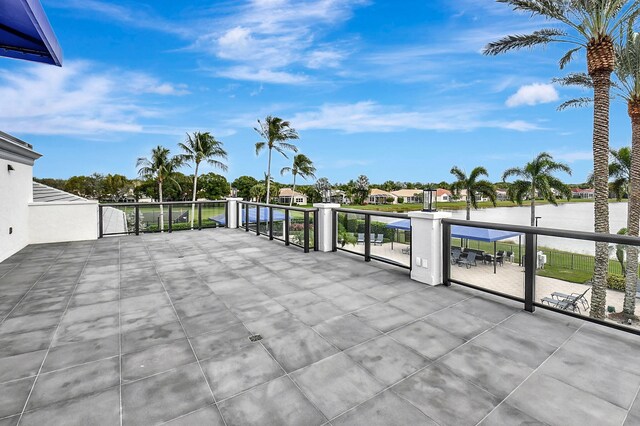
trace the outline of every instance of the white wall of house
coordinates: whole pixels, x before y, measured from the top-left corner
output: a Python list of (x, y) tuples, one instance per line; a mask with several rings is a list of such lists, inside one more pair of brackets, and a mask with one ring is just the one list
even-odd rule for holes
[(85, 202), (59, 202), (29, 203), (28, 208), (29, 232), (29, 244), (52, 243), (52, 242), (94, 240), (98, 238), (98, 201), (87, 201)]
[[(0, 157), (0, 262), (9, 257), (26, 246), (29, 242), (28, 203), (32, 201), (33, 192), (32, 187), (32, 165), (23, 164), (13, 160), (4, 159)], [(14, 170), (8, 171), (9, 164)]]

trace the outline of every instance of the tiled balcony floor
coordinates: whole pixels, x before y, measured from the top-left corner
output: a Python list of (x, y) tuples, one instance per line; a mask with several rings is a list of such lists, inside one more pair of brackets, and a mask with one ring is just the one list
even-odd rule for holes
[[(220, 229), (29, 247), (0, 265), (0, 425), (142, 425), (146, 424), (225, 425), (393, 425), (509, 425), (518, 424), (603, 425), (640, 424), (640, 362), (640, 338), (541, 311), (533, 315), (521, 311), (520, 306), (455, 287), (428, 288), (408, 280), (407, 272), (338, 253), (305, 253), (237, 230)], [(247, 337), (259, 332), (264, 339), (251, 343)]]

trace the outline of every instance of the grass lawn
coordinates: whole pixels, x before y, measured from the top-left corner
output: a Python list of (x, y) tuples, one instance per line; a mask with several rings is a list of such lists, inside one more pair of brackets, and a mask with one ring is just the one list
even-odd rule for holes
[(593, 272), (578, 270), (552, 265), (547, 264), (544, 269), (537, 270), (537, 275), (546, 277), (553, 278), (565, 281), (582, 284), (592, 279)]

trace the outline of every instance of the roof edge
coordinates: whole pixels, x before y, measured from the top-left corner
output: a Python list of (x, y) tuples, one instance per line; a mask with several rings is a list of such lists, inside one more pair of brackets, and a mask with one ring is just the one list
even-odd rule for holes
[(33, 146), (15, 137), (1, 131), (0, 132), (0, 159), (4, 159), (9, 161), (13, 161), (32, 166), (36, 160), (43, 156), (33, 150)]

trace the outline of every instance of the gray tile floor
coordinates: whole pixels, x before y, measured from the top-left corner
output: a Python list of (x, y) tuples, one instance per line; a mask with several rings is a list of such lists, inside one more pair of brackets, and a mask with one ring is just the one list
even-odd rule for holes
[[(191, 425), (393, 425), (502, 425), (509, 424), (609, 425), (640, 424), (640, 338), (541, 311), (525, 314), (519, 305), (461, 288), (429, 288), (409, 280), (406, 271), (374, 263), (368, 264), (343, 253), (309, 253), (239, 231), (221, 229), (28, 247), (0, 265), (0, 425), (136, 425), (165, 423)], [(257, 332), (263, 340), (253, 343), (247, 338)]]

